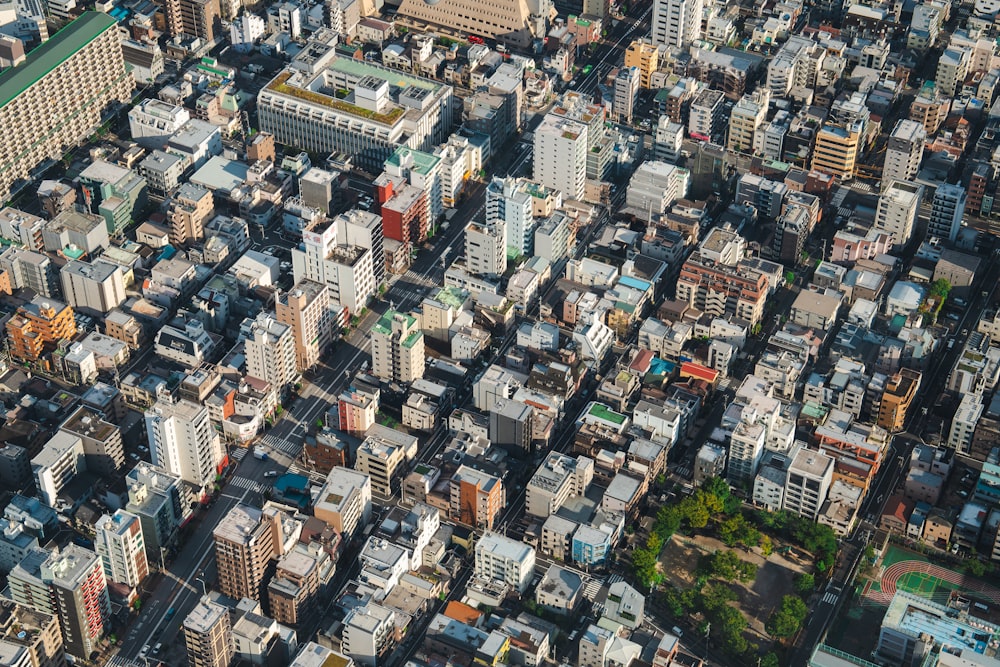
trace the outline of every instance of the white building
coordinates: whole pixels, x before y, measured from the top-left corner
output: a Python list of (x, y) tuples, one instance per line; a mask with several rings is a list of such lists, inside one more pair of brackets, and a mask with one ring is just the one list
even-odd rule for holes
[(888, 184), (894, 181), (911, 181), (915, 179), (920, 166), (927, 134), (923, 124), (909, 119), (900, 119), (894, 128), (887, 141), (881, 183)]
[(410, 315), (388, 310), (372, 329), (371, 337), (372, 343), (372, 372), (376, 377), (397, 382), (411, 382), (423, 376), (425, 368), (425, 359), (424, 336), (416, 319)]
[(33, 475), (41, 500), (51, 507), (57, 507), (58, 497), (63, 488), (80, 472), (86, 470), (83, 440), (79, 436), (63, 431), (57, 431), (46, 443), (41, 450), (31, 461)]
[(91, 314), (104, 315), (124, 302), (126, 297), (124, 275), (121, 266), (105, 261), (91, 263), (75, 260), (67, 263), (60, 271), (60, 278), (65, 301), (76, 310)]
[(130, 110), (128, 115), (132, 139), (141, 145), (151, 148), (162, 148), (166, 143), (168, 138), (172, 135), (191, 119), (190, 113), (185, 107), (168, 103), (157, 99), (147, 99)]
[(641, 73), (638, 67), (622, 67), (615, 78), (614, 99), (613, 109), (620, 122), (631, 123), (634, 109), (640, 88), (641, 78)]
[(244, 344), (248, 375), (264, 380), (277, 390), (281, 391), (296, 381), (299, 376), (296, 366), (294, 336), (291, 327), (278, 321), (272, 314), (261, 312), (255, 319), (250, 321), (250, 332)]
[(700, 39), (703, 7), (702, 0), (654, 0), (650, 32), (652, 43), (658, 46), (664, 46), (685, 49), (694, 41)]
[(562, 192), (565, 197), (583, 201), (587, 170), (588, 128), (586, 124), (556, 114), (547, 114), (535, 132), (533, 156), (533, 177), (538, 183)]
[(506, 222), (500, 220), (483, 224), (472, 221), (465, 230), (465, 257), (468, 270), (475, 274), (492, 277), (498, 277), (503, 276), (507, 268), (507, 248), (508, 244)]
[(976, 426), (984, 411), (984, 407), (980, 395), (973, 393), (964, 393), (957, 410), (952, 420), (948, 440), (948, 446), (957, 452), (968, 455)]
[(830, 489), (835, 464), (834, 459), (818, 451), (802, 448), (794, 456), (787, 471), (783, 502), (783, 509), (800, 515), (815, 522)]
[[(358, 664), (367, 667), (375, 667), (393, 641), (395, 630), (395, 615), (392, 610), (374, 603), (369, 603), (352, 609), (344, 619), (341, 650)], [(331, 662), (327, 659), (322, 665)]]
[[(361, 245), (348, 245), (338, 241), (338, 222), (323, 218), (302, 232), (302, 244), (292, 250), (292, 259), (294, 279), (296, 283), (304, 279), (327, 285), (330, 289), (330, 300), (344, 307), (353, 314), (366, 306), (377, 290), (372, 249)], [(384, 262), (383, 258), (379, 257), (377, 261)]]
[(370, 520), (372, 509), (371, 481), (368, 475), (348, 468), (337, 466), (330, 471), (314, 505), (314, 515), (330, 525), (346, 539), (352, 538), (359, 530), (363, 530)]
[(954, 243), (960, 230), (966, 202), (966, 193), (964, 188), (959, 185), (941, 184), (935, 190), (928, 223), (927, 237), (938, 237)]
[(505, 583), (523, 594), (531, 583), (535, 567), (535, 550), (531, 546), (496, 533), (486, 532), (475, 545), (475, 556), (474, 575), (484, 579)]
[(106, 579), (133, 588), (138, 587), (148, 574), (148, 566), (146, 556), (146, 549), (139, 517), (129, 512), (119, 509), (112, 515), (103, 515), (98, 521), (95, 527), (96, 533), (94, 541), (96, 553), (100, 556)]
[(572, 496), (583, 496), (593, 479), (594, 471), (594, 460), (581, 455), (575, 459), (559, 453), (553, 452), (546, 457), (527, 484), (525, 491), (525, 510), (527, 514), (539, 517), (546, 517), (557, 512)]
[(690, 171), (665, 162), (646, 161), (637, 168), (629, 182), (626, 195), (626, 206), (647, 215), (664, 213), (677, 199), (685, 197), (688, 191), (690, 179)]
[(764, 87), (760, 87), (751, 94), (745, 94), (733, 108), (730, 114), (727, 144), (727, 151), (749, 153), (753, 151), (756, 133), (766, 119), (770, 101), (770, 90)]
[(577, 344), (583, 360), (592, 366), (599, 364), (610, 349), (615, 339), (615, 335), (612, 329), (605, 324), (603, 311), (599, 312), (595, 311), (589, 314), (589, 319), (585, 319), (578, 324), (573, 334), (573, 339)]
[(197, 487), (209, 487), (214, 481), (225, 452), (218, 434), (211, 423), (207, 408), (185, 399), (176, 400), (167, 395), (158, 398), (156, 402), (145, 414), (146, 427), (152, 463)]
[(874, 228), (892, 234), (894, 246), (902, 247), (908, 244), (916, 227), (918, 214), (923, 193), (923, 186), (909, 181), (892, 181), (887, 184), (879, 197)]

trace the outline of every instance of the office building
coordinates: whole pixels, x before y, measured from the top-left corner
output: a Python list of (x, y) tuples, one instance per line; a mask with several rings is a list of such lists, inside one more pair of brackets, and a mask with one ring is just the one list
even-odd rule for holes
[(862, 127), (854, 123), (846, 127), (832, 124), (825, 124), (817, 133), (812, 155), (811, 169), (832, 175), (842, 180), (849, 180), (854, 177), (855, 169), (860, 145), (864, 138)]
[(383, 659), (394, 645), (396, 621), (395, 613), (389, 608), (371, 602), (352, 609), (343, 620), (342, 651), (358, 664), (367, 667), (375, 667), (383, 663)]
[(486, 532), (475, 544), (475, 554), (474, 575), (479, 578), (505, 584), (523, 594), (529, 586), (534, 575), (535, 565), (535, 549), (520, 541), (514, 540), (493, 532)]
[(878, 644), (874, 655), (878, 660), (897, 665), (924, 664), (935, 646), (947, 646), (950, 653), (968, 655), (971, 659), (948, 663), (954, 665), (971, 664), (976, 665), (989, 664), (983, 661), (986, 641), (1000, 632), (1000, 626), (983, 619), (908, 592), (896, 591), (882, 620)]
[(136, 589), (149, 574), (146, 551), (140, 517), (120, 509), (109, 515), (105, 514), (96, 522), (94, 543), (96, 551), (101, 560), (106, 579)]
[(372, 510), (372, 487), (370, 478), (366, 474), (347, 468), (338, 466), (331, 470), (314, 504), (314, 516), (330, 525), (347, 541), (358, 535), (369, 523)]
[(651, 75), (657, 71), (659, 63), (659, 49), (645, 40), (634, 40), (626, 50), (624, 64), (628, 68), (638, 68), (640, 76), (640, 87), (644, 89), (651, 89)]
[(300, 376), (296, 367), (295, 340), (291, 326), (278, 321), (270, 314), (261, 312), (252, 321), (249, 334), (244, 343), (247, 374), (265, 381), (274, 389), (281, 392), (293, 385)]
[(900, 119), (896, 124), (886, 143), (884, 162), (881, 181), (886, 184), (896, 181), (910, 181), (914, 180), (919, 170), (927, 137), (927, 132), (922, 124), (913, 120), (905, 119)]
[(187, 656), (187, 664), (193, 667), (228, 667), (232, 661), (234, 654), (229, 610), (224, 606), (216, 603), (207, 598), (202, 598), (195, 607), (185, 618), (182, 625)]
[(816, 521), (833, 481), (834, 459), (818, 451), (801, 448), (794, 456), (787, 470), (783, 503), (783, 510), (795, 513), (812, 521)]
[(275, 306), (278, 321), (291, 327), (295, 345), (296, 368), (300, 372), (310, 369), (318, 363), (321, 355), (332, 341), (335, 323), (330, 310), (329, 288), (324, 284), (309, 280), (303, 280), (296, 283), (290, 292), (281, 294), (277, 298)]
[(225, 452), (219, 436), (210, 420), (207, 407), (185, 399), (176, 400), (169, 393), (158, 397), (155, 403), (145, 414), (146, 429), (152, 463), (177, 476), (198, 488), (210, 488), (224, 461)]
[(13, 317), (7, 321), (6, 328), (9, 346), (8, 351), (12, 358), (24, 361), (36, 361), (56, 348), (61, 341), (73, 339), (76, 335), (76, 326), (73, 309), (68, 305), (47, 297), (35, 297), (33, 300), (20, 306)]
[(145, 100), (131, 109), (128, 114), (129, 124), (132, 140), (149, 149), (160, 149), (166, 144), (169, 137), (191, 119), (190, 113), (185, 107), (172, 104), (154, 98)]
[(498, 477), (462, 464), (453, 474), (450, 483), (450, 512), (453, 519), (471, 527), (488, 530), (492, 529), (500, 513), (506, 504), (506, 495), (502, 482)]
[[(355, 156), (358, 166), (375, 173), (380, 172), (386, 159), (402, 144), (425, 152), (448, 139), (455, 119), (456, 104), (452, 88), (429, 79), (407, 74), (373, 63), (336, 56), (320, 71), (291, 69), (282, 71), (259, 92), (257, 100), (261, 129), (274, 135), (277, 142), (317, 153), (349, 153)], [(346, 91), (346, 96), (334, 95), (328, 91)]]
[(727, 150), (734, 152), (747, 153), (754, 153), (754, 143), (757, 132), (766, 120), (771, 94), (769, 89), (765, 87), (759, 87), (754, 93), (744, 95), (731, 110), (727, 143)]
[(415, 317), (388, 309), (372, 329), (372, 371), (375, 376), (391, 382), (399, 382), (408, 383), (423, 377), (425, 362), (424, 336)]
[(641, 72), (638, 67), (626, 67), (620, 68), (615, 80), (613, 109), (620, 123), (631, 123), (635, 106), (641, 85)]
[(506, 223), (502, 221), (497, 221), (490, 223), (480, 223), (472, 221), (467, 227), (465, 233), (465, 256), (467, 269), (472, 273), (486, 277), (497, 278), (504, 275), (507, 269), (507, 249), (508, 245), (506, 229)]
[(650, 33), (653, 45), (684, 49), (701, 37), (701, 30), (703, 5), (702, 0), (654, 0), (652, 11)]
[(412, 28), (436, 29), (448, 34), (474, 35), (495, 40), (516, 49), (528, 50), (534, 40), (539, 40), (545, 37), (552, 6), (549, 2), (536, 0), (490, 5), (486, 5), (470, 0), (445, 0), (431, 4), (418, 0), (403, 0), (399, 6), (397, 20)]
[(82, 261), (71, 261), (62, 267), (60, 274), (63, 295), (67, 303), (77, 312), (99, 316), (104, 315), (124, 302), (126, 297), (124, 276), (121, 266), (105, 261), (91, 263)]
[(399, 489), (401, 477), (406, 473), (406, 463), (414, 459), (417, 453), (417, 438), (383, 427), (371, 429), (368, 436), (361, 444), (356, 452), (355, 470), (369, 477), (372, 492), (386, 498), (391, 498)]
[(8, 582), (11, 598), (19, 605), (58, 617), (65, 651), (79, 660), (88, 660), (107, 630), (111, 612), (107, 583), (101, 561), (94, 552), (70, 543), (61, 549), (57, 547), (51, 551), (40, 549), (32, 551), (9, 573)]
[(594, 460), (581, 455), (575, 459), (552, 451), (545, 459), (528, 482), (525, 492), (525, 510), (527, 514), (539, 517), (546, 517), (556, 513), (570, 498), (584, 495), (594, 476)]
[(668, 163), (650, 160), (642, 163), (635, 171), (629, 181), (625, 202), (627, 207), (646, 219), (650, 219), (669, 210), (676, 200), (685, 197), (689, 191), (690, 173), (687, 169), (680, 168)]
[(937, 237), (954, 243), (962, 226), (962, 220), (965, 210), (966, 196), (965, 189), (959, 185), (942, 184), (936, 187), (932, 201), (927, 232), (927, 238)]
[(333, 303), (346, 308), (349, 313), (353, 314), (364, 308), (375, 295), (378, 286), (375, 281), (374, 261), (384, 261), (383, 257), (375, 258), (370, 248), (360, 245), (350, 245), (338, 239), (338, 221), (325, 218), (320, 218), (302, 231), (302, 243), (292, 250), (293, 273), (295, 281), (309, 280), (329, 286), (329, 297)]
[(46, 159), (60, 159), (68, 147), (75, 146), (103, 122), (104, 116), (130, 100), (135, 81), (125, 66), (116, 20), (107, 14), (96, 12), (85, 12), (46, 42), (28, 54), (24, 62), (0, 74), (0, 124), (5, 130), (0, 138), (0, 200), (9, 200), (14, 184), (30, 177), (32, 170)]
[(487, 224), (501, 221), (505, 223), (508, 249), (508, 256), (530, 256), (533, 252), (533, 233), (536, 217), (546, 217), (553, 214), (562, 203), (562, 193), (524, 179), (494, 177), (488, 186), (486, 191), (485, 220)]
[(222, 519), (213, 530), (219, 589), (222, 593), (235, 599), (248, 598), (261, 601), (269, 562), (276, 553), (274, 531), (271, 522), (260, 509), (244, 504), (235, 505)]
[(909, 181), (893, 181), (885, 184), (883, 191), (879, 196), (875, 219), (874, 228), (885, 232), (891, 235), (894, 246), (902, 248), (909, 244), (917, 225), (919, 210), (924, 190), (923, 186)]
[(542, 185), (559, 191), (568, 199), (583, 200), (587, 174), (588, 126), (584, 123), (553, 113), (548, 113), (535, 131), (533, 155), (533, 180)]

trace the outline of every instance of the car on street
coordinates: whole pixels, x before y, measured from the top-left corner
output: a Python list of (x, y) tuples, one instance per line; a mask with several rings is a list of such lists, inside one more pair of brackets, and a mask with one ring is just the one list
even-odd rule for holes
[(278, 476), (278, 472), (276, 471), (268, 471), (264, 473), (264, 478), (274, 478)]
[(139, 657), (141, 658), (145, 658), (147, 654), (148, 654), (150, 649), (150, 645), (149, 644), (145, 644), (141, 649), (139, 653)]

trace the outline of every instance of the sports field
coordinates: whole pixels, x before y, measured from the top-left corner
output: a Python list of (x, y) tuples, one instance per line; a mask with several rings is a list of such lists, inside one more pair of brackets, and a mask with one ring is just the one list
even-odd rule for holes
[(968, 575), (933, 564), (920, 554), (890, 546), (881, 562), (878, 574), (864, 585), (862, 596), (867, 602), (882, 605), (888, 605), (898, 589), (941, 603), (946, 603), (952, 591), (967, 593), (975, 598), (994, 603), (1000, 602), (1000, 591)]

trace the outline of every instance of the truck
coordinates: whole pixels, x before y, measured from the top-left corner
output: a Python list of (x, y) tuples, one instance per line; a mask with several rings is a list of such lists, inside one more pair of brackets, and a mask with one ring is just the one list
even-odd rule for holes
[(254, 448), (254, 457), (259, 460), (264, 461), (268, 461), (268, 453), (267, 449), (259, 445)]

